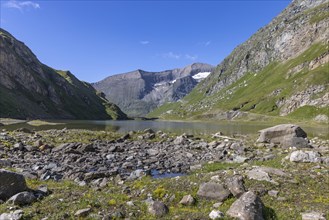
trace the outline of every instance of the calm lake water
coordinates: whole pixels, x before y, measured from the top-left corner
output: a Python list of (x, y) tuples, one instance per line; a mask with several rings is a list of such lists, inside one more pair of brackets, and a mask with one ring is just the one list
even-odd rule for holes
[[(255, 122), (251, 123), (251, 122), (246, 123), (242, 122), (185, 122), (163, 121), (133, 121), (135, 120), (127, 121), (107, 121), (73, 120), (52, 120), (48, 122), (62, 123), (55, 125), (47, 125), (33, 126), (26, 123), (21, 123), (9, 125), (2, 127), (8, 130), (13, 130), (24, 127), (33, 130), (64, 129), (62, 128), (73, 129), (78, 129), (101, 130), (120, 132), (124, 133), (133, 130), (135, 131), (150, 128), (156, 131), (161, 130), (167, 132), (195, 134), (212, 134), (220, 131), (224, 133), (224, 135), (243, 134), (257, 134), (258, 130), (276, 125), (274, 124)], [(322, 138), (329, 139), (329, 127), (325, 125), (319, 126), (304, 126), (300, 126), (306, 131), (309, 137), (317, 136)]]

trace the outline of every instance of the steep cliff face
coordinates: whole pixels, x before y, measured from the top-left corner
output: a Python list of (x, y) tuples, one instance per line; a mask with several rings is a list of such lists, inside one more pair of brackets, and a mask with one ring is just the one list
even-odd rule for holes
[(55, 70), (41, 63), (27, 46), (23, 43), (17, 40), (10, 34), (0, 28), (0, 117), (23, 118), (47, 118), (88, 119), (124, 119), (126, 116), (118, 107), (97, 95), (96, 92), (90, 84), (80, 81), (72, 74), (68, 71), (61, 71)]
[(294, 0), (289, 6), (266, 26), (262, 28), (245, 42), (234, 49), (232, 53), (217, 66), (213, 74), (200, 83), (192, 92), (178, 104), (171, 108), (163, 107), (163, 111), (158, 110), (158, 114), (167, 117), (185, 118), (194, 117), (219, 117), (223, 112), (234, 111), (243, 111), (278, 116), (285, 116), (310, 119), (322, 114), (322, 118), (329, 117), (329, 91), (328, 42), (329, 30), (328, 26), (329, 20), (329, 0)]
[(203, 79), (213, 71), (213, 67), (207, 64), (196, 63), (181, 69), (177, 69), (160, 72), (149, 72), (141, 70), (137, 70), (132, 72), (111, 76), (99, 82), (92, 84), (96, 90), (103, 92), (108, 100), (118, 105), (123, 111), (132, 116), (143, 116), (155, 108), (167, 102), (171, 102), (176, 101), (182, 98), (187, 94)]

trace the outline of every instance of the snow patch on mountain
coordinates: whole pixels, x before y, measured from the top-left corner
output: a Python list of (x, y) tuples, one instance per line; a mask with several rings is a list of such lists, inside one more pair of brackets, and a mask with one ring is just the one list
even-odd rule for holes
[(204, 79), (208, 76), (209, 76), (211, 72), (201, 72), (193, 76), (192, 77), (192, 78), (198, 81), (200, 81)]

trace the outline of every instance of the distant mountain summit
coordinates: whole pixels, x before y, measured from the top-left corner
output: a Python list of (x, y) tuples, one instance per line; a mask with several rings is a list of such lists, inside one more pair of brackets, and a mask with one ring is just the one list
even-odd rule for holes
[(267, 25), (260, 29), (245, 42), (234, 49), (231, 54), (222, 61), (211, 75), (204, 80), (188, 95), (181, 102), (174, 105), (161, 107), (151, 116), (164, 118), (181, 119), (201, 119), (206, 118), (229, 119), (237, 117), (256, 115), (282, 116), (304, 120), (329, 121), (329, 54), (328, 50), (329, 22), (329, 0), (295, 0)]
[(126, 115), (115, 105), (100, 96), (96, 95), (96, 91), (90, 84), (78, 80), (73, 74), (68, 71), (61, 71), (53, 69), (41, 63), (32, 52), (29, 48), (15, 38), (5, 30), (0, 29), (0, 117), (18, 118), (65, 119), (125, 119)]
[(195, 63), (180, 69), (168, 70), (160, 72), (149, 72), (142, 70), (136, 70), (131, 72), (110, 76), (98, 82), (91, 84), (95, 89), (104, 93), (107, 99), (117, 105), (130, 116), (144, 116), (157, 107), (167, 102), (174, 102), (182, 98), (192, 90), (196, 85), (210, 74), (214, 69), (214, 67), (210, 65), (201, 63)]

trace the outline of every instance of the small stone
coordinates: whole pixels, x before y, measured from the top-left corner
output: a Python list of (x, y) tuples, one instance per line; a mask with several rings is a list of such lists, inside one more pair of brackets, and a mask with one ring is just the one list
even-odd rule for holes
[(268, 195), (273, 197), (277, 197), (279, 192), (279, 191), (274, 190), (270, 190), (269, 192), (268, 190)]
[(192, 197), (194, 196), (189, 195), (185, 195), (179, 203), (183, 205), (190, 206), (195, 204), (196, 202), (196, 200)]
[(219, 208), (223, 203), (222, 202), (218, 202), (218, 203), (213, 204), (213, 208)]
[(212, 210), (209, 215), (209, 218), (214, 220), (218, 219), (222, 219), (224, 217), (224, 213), (223, 213), (220, 211), (216, 210)]
[(194, 171), (202, 168), (202, 165), (200, 164), (196, 164), (198, 165), (194, 165), (190, 166), (190, 171)]
[(142, 177), (146, 175), (146, 172), (145, 171), (141, 169), (136, 169), (138, 170), (133, 171), (128, 178), (128, 180), (135, 180)]
[(91, 208), (87, 208), (79, 210), (74, 214), (76, 217), (84, 217), (88, 216), (91, 211)]
[(120, 219), (125, 218), (125, 214), (121, 211), (120, 210), (116, 211), (111, 215), (113, 219)]
[(35, 141), (34, 145), (35, 147), (39, 147), (43, 145), (43, 142), (40, 140), (36, 140), (38, 141)]
[(135, 206), (136, 205), (132, 202), (134, 201), (129, 201), (126, 203), (127, 205), (133, 207), (131, 206)]
[(154, 201), (156, 202), (151, 203), (148, 208), (149, 213), (151, 213), (153, 215), (160, 217), (166, 215), (169, 211), (168, 207), (162, 202), (158, 201)]

